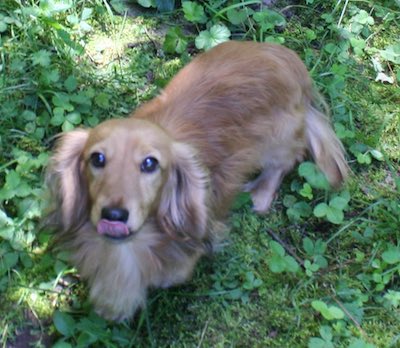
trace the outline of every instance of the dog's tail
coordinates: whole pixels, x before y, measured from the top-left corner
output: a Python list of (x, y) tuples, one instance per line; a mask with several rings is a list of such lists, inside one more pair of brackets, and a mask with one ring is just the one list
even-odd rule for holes
[[(308, 143), (308, 147), (314, 160), (320, 169), (322, 170), (333, 187), (339, 187), (348, 176), (349, 168), (346, 161), (344, 148), (331, 126), (328, 116), (329, 110), (322, 96), (316, 94), (314, 97), (314, 102), (309, 104), (306, 116), (306, 135)], [(320, 104), (322, 109), (324, 110), (324, 113), (319, 110), (315, 104)]]

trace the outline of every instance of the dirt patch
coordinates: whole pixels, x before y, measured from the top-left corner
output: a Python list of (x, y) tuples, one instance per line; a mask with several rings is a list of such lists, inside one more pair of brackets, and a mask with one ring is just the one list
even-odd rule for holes
[(33, 346), (34, 343), (36, 346), (39, 344), (44, 347), (51, 347), (55, 340), (55, 338), (53, 335), (49, 335), (46, 331), (50, 324), (50, 320), (44, 321), (46, 322), (41, 322), (35, 317), (31, 311), (26, 311), (25, 316), (26, 321), (25, 325), (20, 328), (16, 329), (14, 333), (14, 339), (6, 343), (6, 348), (27, 348)]

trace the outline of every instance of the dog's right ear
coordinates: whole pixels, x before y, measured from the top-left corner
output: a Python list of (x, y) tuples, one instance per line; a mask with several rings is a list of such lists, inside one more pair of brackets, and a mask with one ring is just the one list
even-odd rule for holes
[(81, 225), (87, 217), (88, 213), (88, 194), (86, 182), (83, 173), (82, 153), (89, 134), (89, 130), (78, 129), (73, 131), (63, 134), (58, 138), (53, 156), (51, 158), (46, 173), (46, 177), (45, 181), (49, 189), (50, 197), (50, 210), (46, 224), (65, 232), (75, 228)]
[(171, 148), (173, 160), (168, 179), (163, 191), (158, 213), (158, 218), (160, 223), (163, 228), (171, 237), (183, 240), (195, 242), (201, 241), (206, 234), (208, 219), (209, 219), (207, 203), (208, 197), (208, 176), (198, 160), (195, 151), (188, 145), (180, 143), (174, 143)]

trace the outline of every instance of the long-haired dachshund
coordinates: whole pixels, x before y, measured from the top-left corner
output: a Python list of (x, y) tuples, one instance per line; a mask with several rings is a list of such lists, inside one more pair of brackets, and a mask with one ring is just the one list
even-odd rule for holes
[[(315, 107), (321, 100), (313, 90), (312, 82), (304, 65), (293, 51), (278, 45), (248, 42), (226, 42), (200, 55), (178, 73), (160, 95), (137, 110), (130, 118), (108, 120), (92, 129), (77, 129), (61, 136), (47, 171), (47, 182), (52, 193), (54, 207), (49, 216), (49, 223), (57, 229), (63, 247), (70, 251), (72, 262), (90, 286), (90, 297), (98, 313), (109, 319), (120, 320), (132, 317), (136, 310), (145, 304), (147, 289), (153, 287), (166, 287), (183, 282), (189, 278), (198, 259), (221, 236), (222, 222), (236, 194), (244, 190), (251, 192), (255, 212), (264, 213), (268, 210), (284, 175), (309, 152), (333, 186), (338, 186), (345, 178), (348, 170), (341, 143), (335, 135), (327, 118)], [(247, 182), (254, 173), (260, 173), (254, 181)]]

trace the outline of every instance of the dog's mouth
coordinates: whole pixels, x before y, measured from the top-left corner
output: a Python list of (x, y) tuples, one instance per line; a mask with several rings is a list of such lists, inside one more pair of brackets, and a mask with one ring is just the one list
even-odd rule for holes
[(134, 233), (128, 227), (125, 223), (118, 221), (113, 221), (105, 219), (101, 219), (97, 224), (97, 232), (102, 236), (108, 239), (115, 241), (124, 241), (132, 237)]

